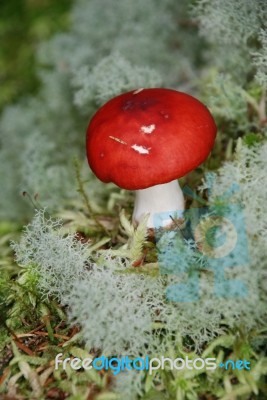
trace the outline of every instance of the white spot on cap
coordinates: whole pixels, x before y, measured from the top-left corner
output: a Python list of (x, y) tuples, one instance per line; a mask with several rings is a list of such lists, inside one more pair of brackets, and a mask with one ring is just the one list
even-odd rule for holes
[(140, 129), (143, 133), (150, 134), (154, 131), (156, 127), (155, 124), (153, 124), (146, 126), (142, 126)]
[(138, 152), (140, 154), (149, 154), (149, 150), (152, 148), (147, 148), (143, 146), (135, 144), (132, 146), (131, 147), (131, 148)]
[(135, 90), (133, 93), (134, 95), (139, 93), (145, 89), (143, 88), (142, 88)]
[(108, 137), (115, 141), (122, 144), (127, 145), (127, 143), (121, 139), (118, 138), (113, 136), (110, 136)]
[(169, 114), (165, 111), (161, 110), (163, 111), (160, 111), (160, 113), (164, 119), (168, 119), (169, 118)]

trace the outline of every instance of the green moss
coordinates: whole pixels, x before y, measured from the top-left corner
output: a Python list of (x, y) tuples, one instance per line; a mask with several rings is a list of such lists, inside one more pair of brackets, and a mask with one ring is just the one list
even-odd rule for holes
[(6, 103), (13, 102), (27, 93), (32, 93), (37, 91), (39, 82), (37, 77), (36, 70), (35, 51), (40, 41), (47, 39), (58, 30), (66, 29), (68, 25), (68, 12), (72, 0), (60, 0), (56, 1), (50, 0), (9, 0), (0, 3), (0, 39), (1, 43), (0, 52), (0, 83), (1, 87), (0, 96), (0, 111)]
[(251, 147), (257, 145), (262, 142), (263, 142), (263, 139), (261, 135), (256, 133), (251, 132), (246, 134), (243, 139), (244, 143), (249, 147)]

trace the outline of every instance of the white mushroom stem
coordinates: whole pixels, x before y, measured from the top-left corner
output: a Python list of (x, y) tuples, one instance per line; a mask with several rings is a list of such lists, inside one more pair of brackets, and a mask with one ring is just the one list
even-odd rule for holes
[(161, 226), (166, 226), (172, 223), (172, 220), (170, 216), (178, 218), (183, 215), (184, 207), (184, 196), (177, 180), (175, 180), (168, 183), (154, 186), (146, 189), (138, 190), (135, 193), (135, 201), (133, 215), (133, 222), (139, 223), (144, 215), (150, 214), (147, 224), (147, 228), (153, 228)]

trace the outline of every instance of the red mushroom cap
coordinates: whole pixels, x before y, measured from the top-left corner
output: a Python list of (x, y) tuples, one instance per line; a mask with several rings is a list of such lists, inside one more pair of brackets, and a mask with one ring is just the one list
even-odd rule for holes
[(113, 182), (122, 188), (133, 190), (143, 189), (156, 185), (166, 183), (183, 176), (201, 164), (208, 156), (214, 144), (217, 129), (213, 118), (208, 109), (199, 101), (190, 95), (174, 90), (159, 88), (141, 89), (122, 94), (110, 100), (99, 109), (93, 117), (87, 129), (87, 154), (89, 165), (97, 177), (104, 182)]

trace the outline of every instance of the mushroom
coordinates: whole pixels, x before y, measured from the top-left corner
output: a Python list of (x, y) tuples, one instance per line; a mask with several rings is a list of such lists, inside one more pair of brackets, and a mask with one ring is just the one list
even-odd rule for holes
[[(97, 177), (104, 182), (112, 182), (122, 188), (135, 191), (135, 202), (133, 216), (133, 221), (138, 223), (145, 214), (150, 214), (147, 224), (148, 228), (154, 228), (153, 220), (154, 215), (163, 212), (177, 212), (178, 216), (182, 215), (184, 208), (184, 197), (177, 179), (184, 176), (202, 163), (208, 156), (214, 144), (217, 129), (213, 118), (206, 106), (190, 95), (174, 90), (162, 88), (152, 88), (135, 90), (120, 95), (110, 100), (99, 109), (90, 121), (87, 131), (87, 156), (90, 167)], [(162, 226), (168, 225), (171, 221), (164, 220)]]

